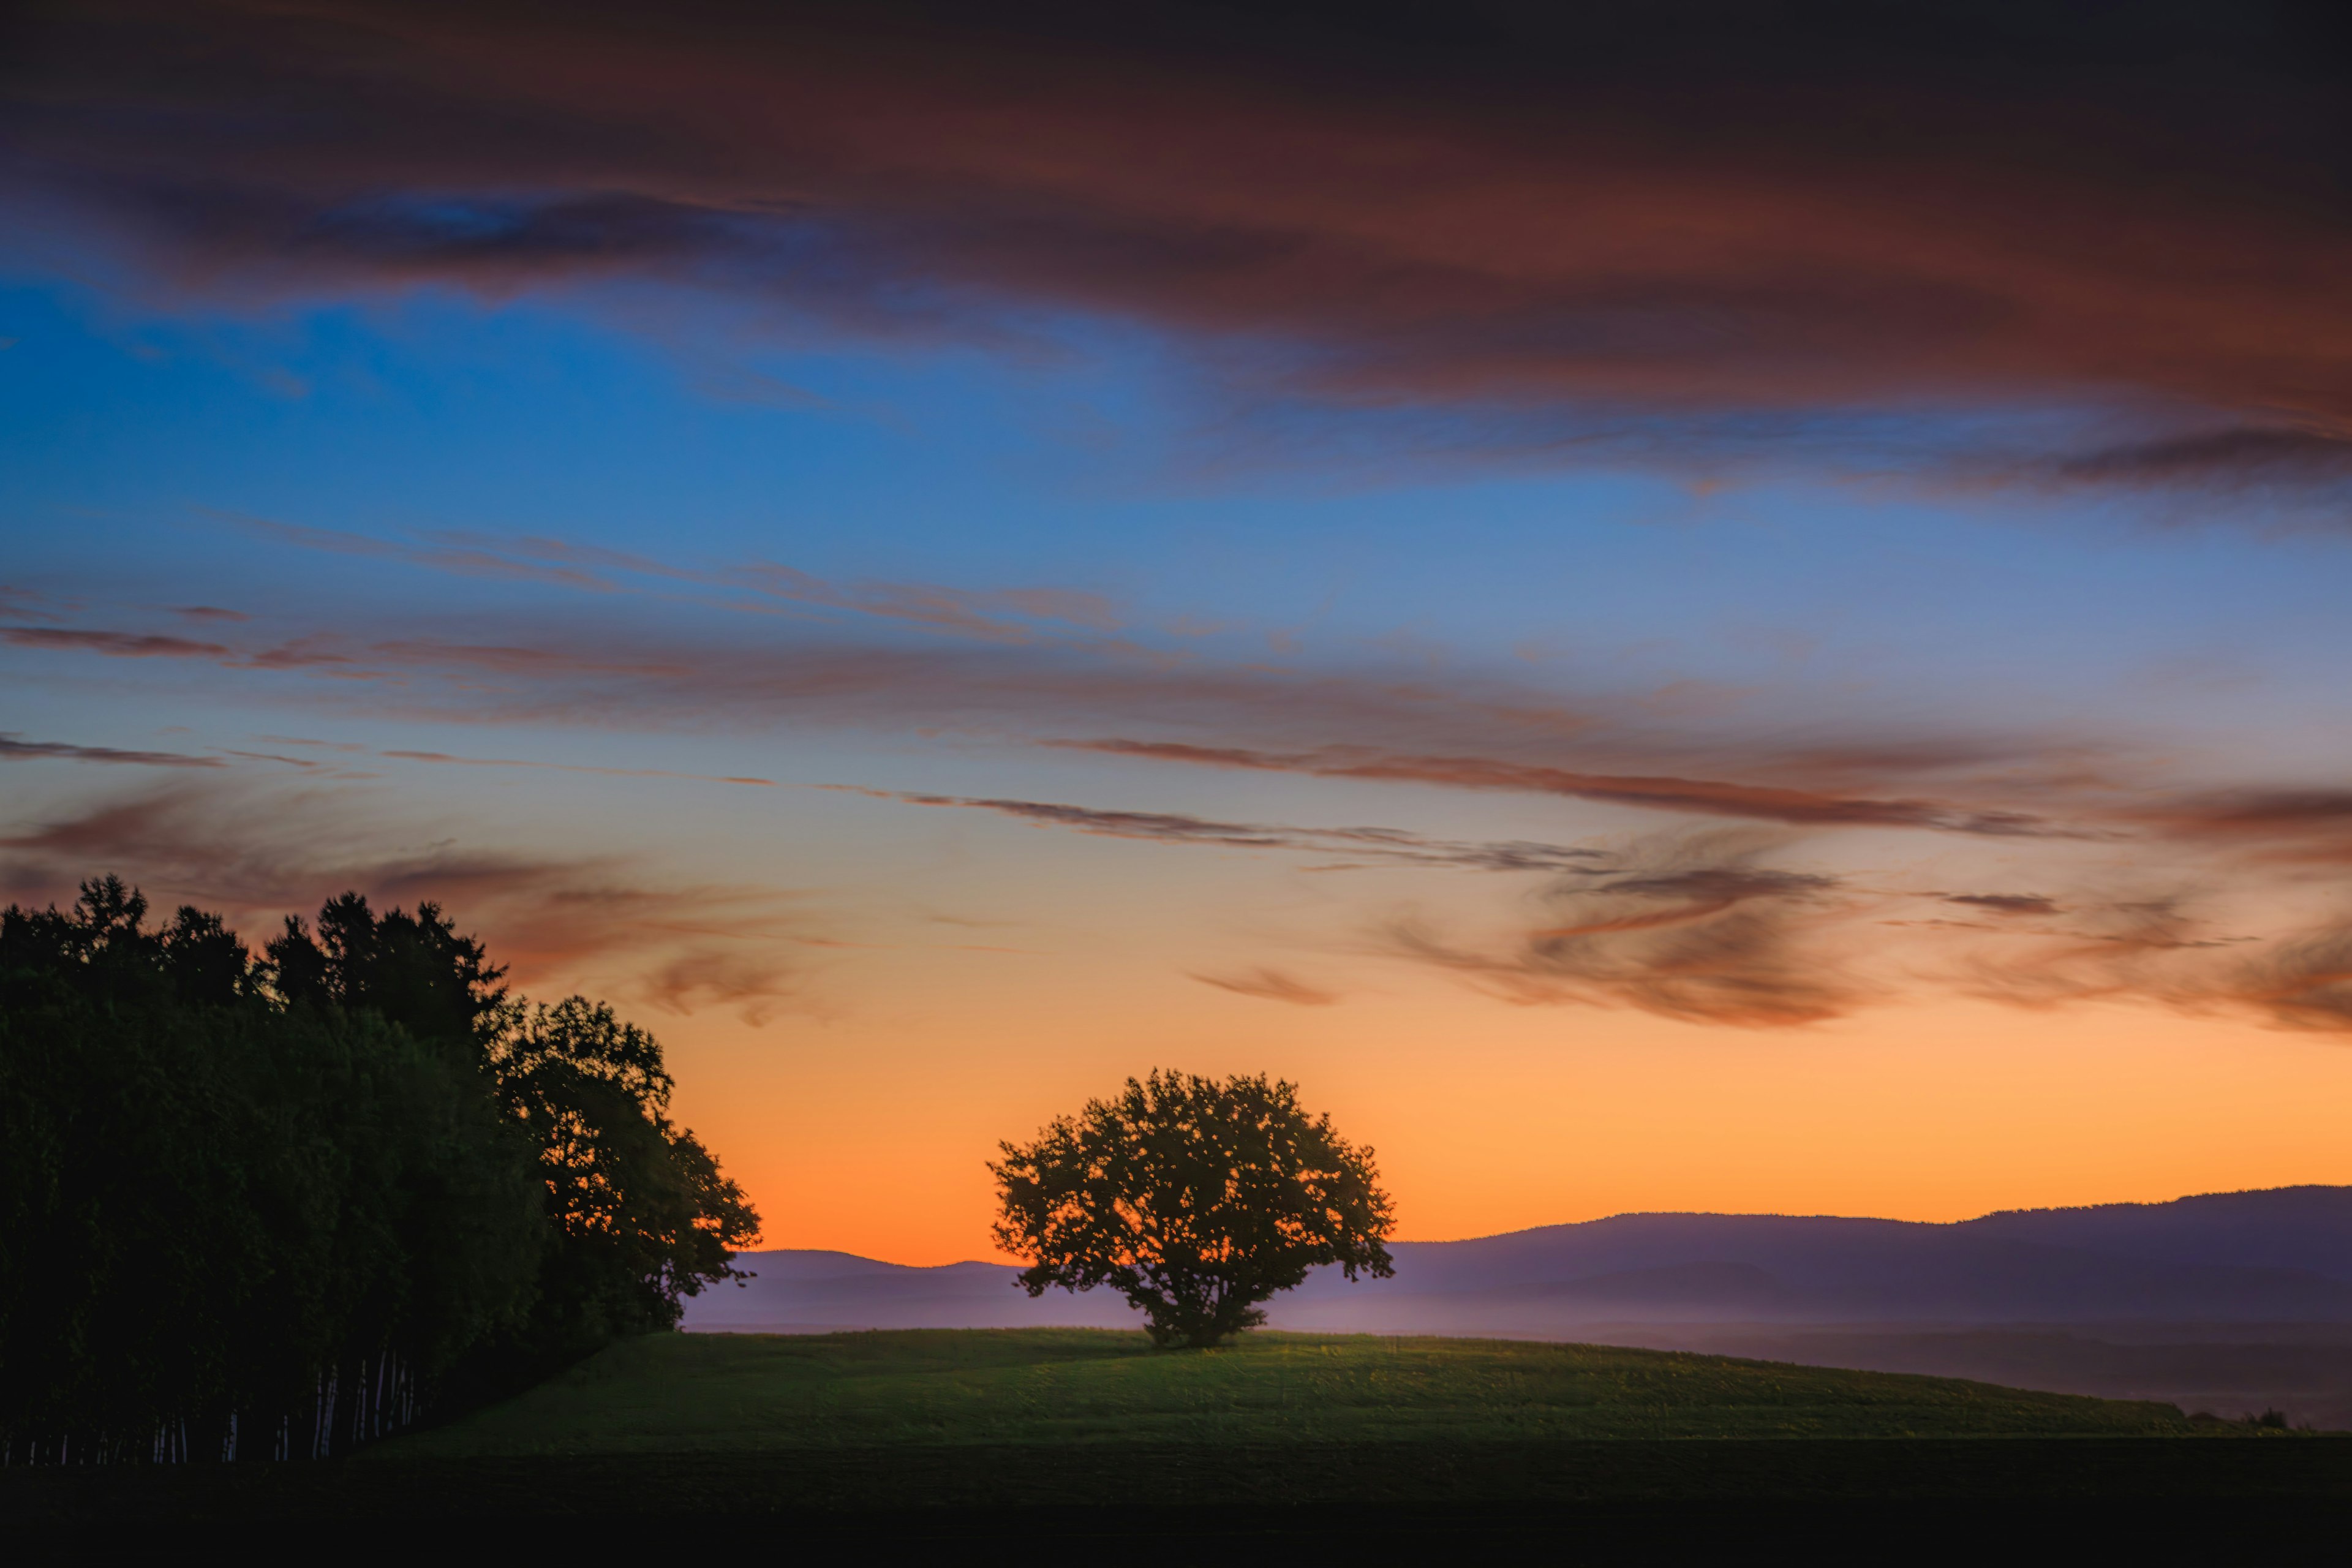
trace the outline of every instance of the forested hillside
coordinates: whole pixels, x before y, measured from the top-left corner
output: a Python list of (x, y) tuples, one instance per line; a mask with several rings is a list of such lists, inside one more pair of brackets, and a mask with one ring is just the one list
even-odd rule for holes
[(731, 1250), (757, 1239), (759, 1218), (706, 1148), (667, 1116), (672, 1082), (654, 1037), (583, 997), (536, 1007), (510, 995), (486, 951), (430, 902), (378, 914), (356, 893), (332, 900), (311, 928), (294, 917), (257, 955), (218, 917), (187, 906), (155, 926), (138, 890), (110, 876), (84, 884), (74, 908), (0, 912), (0, 1438), (9, 1462), (310, 1457), (339, 1452), (440, 1409), (518, 1385), (619, 1337), (676, 1327), (684, 1298), (732, 1277)]

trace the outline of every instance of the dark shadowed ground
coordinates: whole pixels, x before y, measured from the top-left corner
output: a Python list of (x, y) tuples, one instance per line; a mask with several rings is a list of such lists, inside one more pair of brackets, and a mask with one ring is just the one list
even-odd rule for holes
[(367, 1520), (365, 1538), (473, 1538), (498, 1521), (526, 1521), (538, 1539), (593, 1541), (739, 1520), (769, 1542), (836, 1545), (899, 1537), (1000, 1551), (1046, 1538), (1165, 1546), (1344, 1539), (1368, 1550), (1394, 1540), (1559, 1544), (1562, 1531), (1595, 1550), (1784, 1535), (1869, 1547), (1926, 1528), (1952, 1540), (2095, 1522), (2110, 1540), (2162, 1525), (2166, 1540), (2284, 1540), (2352, 1510), (2352, 1439), (2193, 1423), (2174, 1409), (1919, 1378), (1633, 1350), (1524, 1342), (1261, 1335), (1218, 1352), (1155, 1352), (1135, 1333), (929, 1331), (818, 1336), (656, 1336), (619, 1346), (519, 1398), (333, 1464), (0, 1472), (0, 1500), (12, 1521), (112, 1539), (135, 1527), (310, 1530), (309, 1520)]

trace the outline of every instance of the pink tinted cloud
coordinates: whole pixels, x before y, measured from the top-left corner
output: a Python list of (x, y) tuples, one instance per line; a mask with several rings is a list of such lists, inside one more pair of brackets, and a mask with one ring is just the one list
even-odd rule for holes
[(1224, 12), (1005, 6), (949, 19), (919, 8), (679, 5), (655, 12), (359, 0), (301, 11), (188, 0), (72, 12), (43, 35), (42, 94), (14, 106), (20, 176), (132, 230), (181, 281), (266, 291), (454, 282), (496, 295), (573, 278), (655, 277), (750, 293), (848, 329), (1006, 340), (1041, 306), (1142, 320), (1192, 342), (1260, 408), (1445, 406), (1549, 412), (1525, 437), (1615, 452), (1783, 447), (1809, 417), (1916, 419), (1958, 405), (2096, 404), (2129, 428), (2072, 451), (2012, 453), (2015, 475), (2046, 484), (2340, 483), (2352, 427), (2352, 306), (2340, 287), (2352, 241), (2324, 149), (2340, 132), (2328, 39), (2230, 23), (2218, 7), (2054, 12), (2026, 34), (2001, 10), (1905, 14), (1687, 3), (1585, 13), (1352, 13), (1342, 26), (1279, 6)]

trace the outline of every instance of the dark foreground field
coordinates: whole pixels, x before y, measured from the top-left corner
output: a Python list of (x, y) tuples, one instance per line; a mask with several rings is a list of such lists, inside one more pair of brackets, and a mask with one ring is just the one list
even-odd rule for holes
[(2318, 1511), (2352, 1510), (2352, 1439), (2200, 1426), (2171, 1407), (2011, 1390), (1953, 1380), (1790, 1366), (1643, 1350), (1505, 1342), (1263, 1335), (1212, 1353), (1152, 1352), (1139, 1335), (1097, 1331), (919, 1331), (821, 1336), (660, 1336), (620, 1345), (519, 1398), (331, 1466), (8, 1474), (5, 1498), (14, 1517), (367, 1515), (395, 1524), (446, 1515), (771, 1516), (804, 1532), (887, 1530), (988, 1540), (1034, 1529), (1122, 1535), (1167, 1531), (1545, 1531), (1573, 1517), (1601, 1530), (1682, 1532), (1739, 1522), (1868, 1530), (1874, 1519), (1979, 1526), (2020, 1508), (2071, 1505), (2144, 1522), (2168, 1518), (2262, 1534)]

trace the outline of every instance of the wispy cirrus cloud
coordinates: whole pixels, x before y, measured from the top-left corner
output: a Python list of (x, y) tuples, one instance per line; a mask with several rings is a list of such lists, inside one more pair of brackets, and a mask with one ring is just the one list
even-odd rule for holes
[(455, 766), (545, 770), (617, 777), (659, 778), (761, 787), (778, 787), (775, 780), (751, 775), (710, 775), (670, 770), (616, 767), (566, 763), (521, 759), (472, 757), (436, 752), (383, 748), (373, 754), (388, 759)]
[(18, 585), (0, 584), (0, 614), (24, 621), (41, 623), (51, 622), (64, 618), (64, 613), (77, 607), (61, 604), (45, 592)]
[(745, 1022), (756, 1026), (766, 1023), (800, 994), (803, 977), (797, 965), (779, 958), (773, 952), (704, 945), (661, 959), (644, 978), (639, 993), (653, 1005), (677, 1015), (689, 1015), (707, 1005), (732, 1010)]
[(123, 658), (180, 658), (219, 659), (227, 658), (232, 651), (225, 645), (169, 636), (52, 626), (0, 626), (0, 640), (15, 646), (41, 649), (86, 652)]
[(2054, 900), (2040, 894), (2006, 894), (1948, 893), (1937, 895), (1945, 902), (2002, 916), (2047, 916), (2061, 913), (2061, 907)]
[(915, 805), (985, 811), (1037, 826), (1113, 838), (1234, 848), (1300, 851), (1326, 857), (1339, 855), (1362, 864), (1426, 866), (1493, 871), (1555, 871), (1609, 858), (1593, 848), (1521, 840), (1484, 842), (1444, 840), (1395, 828), (1370, 826), (1328, 828), (1227, 822), (1177, 813), (1112, 810), (1065, 804), (881, 791), (857, 786), (848, 786), (858, 794)]
[(1212, 987), (1255, 998), (1303, 1006), (1327, 1006), (1340, 999), (1335, 993), (1318, 987), (1280, 970), (1262, 966), (1228, 973), (1193, 973), (1190, 977)]
[[(1535, 910), (1505, 937), (1464, 937), (1449, 918), (1368, 912), (1380, 954), (1525, 1004), (1622, 1006), (1738, 1027), (1783, 1027), (1842, 1016), (1892, 996), (1953, 991), (2034, 1007), (2118, 997), (2318, 1029), (2336, 1026), (2336, 926), (2306, 905), (2346, 852), (2352, 807), (2328, 784), (2170, 785), (2162, 763), (2078, 731), (2057, 743), (1862, 722), (1792, 741), (1717, 708), (1664, 710), (1622, 692), (1576, 691), (1474, 668), (1406, 671), (1377, 661), (1246, 663), (1197, 646), (1153, 648), (1085, 627), (1083, 608), (1049, 598), (1025, 607), (1068, 616), (1055, 635), (1010, 637), (926, 611), (825, 620), (624, 617), (542, 611), (475, 627), (462, 614), (375, 633), (361, 619), (305, 627), (225, 623), (206, 640), (127, 626), (19, 626), (6, 630), (28, 657), (206, 663), (281, 696), (315, 679), (361, 685), (368, 720), (538, 725), (584, 734), (716, 729), (746, 736), (833, 724), (1116, 764), (1415, 789), (1424, 809), (1451, 795), (1580, 807), (1558, 837), (1484, 836), (1131, 808), (1024, 796), (868, 790), (916, 809), (978, 811), (1060, 833), (1314, 858), (1300, 869), (1414, 866), (1548, 878)], [(805, 932), (760, 938), (786, 957), (777, 965), (719, 935), (628, 925), (630, 878), (532, 900), (496, 879), (521, 873), (485, 862), (483, 885), (526, 958), (545, 942), (549, 971), (634, 929), (654, 954), (625, 984), (651, 1006), (731, 1005), (760, 1016), (793, 1001)], [(194, 765), (355, 763), (667, 777), (675, 772), (425, 746), (322, 747), (279, 739), (215, 749)], [(1976, 860), (1919, 879), (1803, 864), (1817, 848), (1893, 832)], [(681, 583), (647, 561), (547, 544), (539, 552), (624, 586)], [(1643, 819), (1688, 822), (1694, 849), (1631, 859), (1612, 835)], [(2113, 890), (2112, 856), (2221, 908)], [(1729, 852), (1713, 835), (1733, 823), (1773, 831), (1781, 848)], [(40, 741), (40, 756), (95, 763), (164, 758)], [(62, 877), (65, 848), (27, 839), (8, 847)], [(395, 864), (352, 862), (377, 885), (408, 886)], [(436, 863), (431, 885), (464, 889), (466, 867)], [(785, 782), (748, 771), (703, 782), (768, 787)], [(569, 597), (576, 582), (515, 576)], [(215, 864), (207, 883), (237, 883)]]
[[(751, 733), (788, 723), (931, 731), (1143, 764), (1556, 799), (1615, 808), (1805, 828), (1923, 832), (1996, 842), (2158, 840), (2282, 858), (2343, 859), (2352, 808), (2332, 786), (2246, 784), (2228, 788), (2167, 788), (2158, 775), (2119, 783), (2124, 748), (2077, 733), (2064, 740), (1854, 729), (1848, 740), (1787, 744), (1714, 713), (1662, 722), (1635, 693), (1562, 693), (1474, 668), (1443, 676), (1388, 670), (1365, 658), (1335, 667), (1256, 663), (1084, 637), (1042, 643), (954, 633), (907, 641), (754, 621), (673, 631), (552, 614), (498, 642), (452, 633), (369, 637), (357, 628), (211, 642), (121, 627), (0, 626), (0, 639), (48, 655), (202, 662), (258, 677), (320, 678), (363, 689), (370, 714), (479, 726), (520, 723), (646, 731), (716, 723)], [(1068, 738), (1068, 731), (1143, 716), (1163, 731), (1235, 735), (1235, 742), (1123, 735)], [(504, 766), (525, 761), (407, 747), (410, 761)], [(1322, 733), (1352, 738), (1301, 746), (1251, 743), (1256, 737)]]
[(61, 760), (108, 764), (186, 768), (217, 768), (225, 765), (220, 758), (185, 753), (86, 745), (57, 742), (28, 741), (16, 733), (0, 731), (0, 760)]
[[(2184, 894), (2147, 895), (2101, 889), (2098, 872), (2053, 864), (2051, 870), (2084, 879), (2072, 894), (1937, 891), (1774, 862), (1806, 854), (1824, 828), (1696, 827), (1633, 841), (1565, 845), (1454, 843), (1390, 828), (1318, 829), (1026, 801), (945, 796), (856, 788), (856, 793), (919, 806), (974, 809), (1079, 834), (1182, 846), (1345, 855), (1352, 863), (1541, 873), (1536, 914), (1504, 945), (1450, 938), (1423, 916), (1407, 911), (1375, 922), (1369, 952), (1454, 976), (1515, 1005), (1628, 1007), (1691, 1023), (1769, 1030), (1825, 1022), (1900, 996), (1947, 991), (2032, 1008), (2123, 999), (2192, 1012), (2230, 1012), (2294, 1028), (2352, 1029), (2352, 925), (2325, 918), (2246, 931), (2216, 922)], [(1192, 979), (1244, 994), (1318, 1006), (1340, 996), (1265, 967), (1232, 973), (1191, 972)], [(1937, 919), (1937, 904), (1989, 919)]]
[(416, 544), (346, 531), (293, 524), (246, 514), (214, 513), (218, 518), (278, 544), (321, 552), (397, 562), (452, 574), (541, 583), (589, 591), (605, 591), (611, 584), (594, 573), (462, 543)]
[[(1393, 916), (1370, 931), (1365, 951), (1454, 978), (1514, 1005), (1631, 1008), (1689, 1023), (1753, 1029), (1801, 1027), (1846, 1016), (1893, 999), (1955, 994), (2035, 1010), (2116, 1001), (2329, 1033), (2352, 1031), (2352, 924), (2337, 914), (2271, 914), (2252, 927), (2214, 914), (2210, 897), (2102, 889), (2094, 872), (2064, 900), (2040, 895), (1955, 895), (1874, 885), (1876, 880), (1779, 863), (1805, 855), (1807, 839), (1735, 829), (1701, 829), (1623, 846), (1610, 866), (1559, 876), (1536, 895), (1534, 913), (1504, 941), (1456, 935), (1419, 913)], [(1995, 918), (1963, 921), (1909, 912), (1953, 902)]]
[(1391, 755), (1341, 746), (1296, 753), (1171, 742), (1112, 739), (1053, 742), (1061, 746), (1112, 755), (1221, 768), (1300, 773), (1312, 776), (1433, 784), (1462, 789), (1548, 795), (1665, 811), (1815, 826), (1923, 828), (1999, 837), (2031, 837), (2065, 830), (2028, 812), (1969, 809), (1937, 801), (1834, 795), (1800, 788), (1671, 776), (1598, 773), (1491, 757)]
[(1379, 934), (1379, 948), (1391, 955), (1454, 974), (1517, 1004), (1626, 1006), (1686, 1021), (1748, 1027), (1796, 1026), (1845, 1015), (1873, 996), (1874, 986), (1856, 973), (1836, 932), (1850, 916), (1852, 895), (1837, 877), (1763, 866), (1761, 858), (1784, 844), (1752, 834), (1716, 833), (1658, 840), (1635, 847), (1611, 871), (1563, 876), (1541, 896), (1545, 919), (1501, 951), (1451, 941), (1415, 917), (1394, 920)]
[[(0, 640), (37, 655), (207, 663), (257, 678), (299, 677), (348, 685), (370, 714), (479, 726), (520, 723), (643, 731), (716, 724), (751, 733), (802, 723), (929, 731), (1144, 764), (1542, 798), (1675, 816), (1824, 830), (1896, 830), (1993, 841), (2173, 842), (2185, 851), (2320, 864), (2352, 858), (2352, 805), (2334, 785), (2245, 783), (2225, 787), (2168, 787), (2158, 763), (2129, 761), (2127, 747), (2095, 735), (2034, 738), (1855, 722), (1843, 737), (1811, 733), (1795, 745), (1714, 711), (1661, 718), (1640, 693), (1563, 690), (1498, 671), (1401, 669), (1368, 652), (1336, 663), (1247, 661), (1189, 645), (1157, 647), (1083, 630), (1044, 639), (926, 620), (916, 637), (896, 614), (842, 626), (698, 618), (667, 631), (656, 621), (575, 615), (560, 605), (477, 637), (451, 619), (428, 635), (415, 628), (233, 628), (202, 640), (131, 626), (0, 626)], [(408, 761), (506, 766), (524, 760), (417, 747)], [(965, 607), (1026, 595), (940, 592)], [(1041, 589), (1040, 613), (1087, 614)], [(579, 547), (574, 566), (587, 572), (607, 553)], [(1146, 715), (1150, 732), (1118, 732)]]
[(837, 584), (782, 563), (757, 560), (695, 569), (637, 554), (540, 536), (437, 531), (414, 542), (295, 525), (242, 514), (212, 514), (233, 525), (293, 547), (396, 562), (428, 571), (541, 584), (600, 594), (698, 589), (723, 607), (749, 611), (782, 604), (992, 641), (1026, 642), (1041, 635), (1041, 626), (1055, 624), (1095, 634), (1115, 631), (1121, 613), (1108, 596), (1082, 590), (1045, 586), (974, 590), (933, 584), (879, 582)]
[(2250, 787), (2221, 791), (2185, 792), (2135, 806), (2128, 814), (2132, 821), (2152, 833), (2179, 840), (2238, 846), (2262, 855), (2309, 863), (2352, 863), (2352, 791), (2333, 787)]
[[(1950, 892), (1810, 863), (1835, 825), (1701, 826), (1637, 839), (1555, 843), (1452, 839), (1388, 826), (1318, 827), (1035, 801), (823, 785), (920, 809), (976, 811), (1051, 830), (1129, 841), (1311, 857), (1316, 864), (1520, 873), (1539, 879), (1515, 933), (1503, 940), (1448, 933), (1444, 921), (1410, 909), (1377, 918), (1340, 950), (1447, 975), (1516, 1005), (1628, 1007), (1692, 1023), (1769, 1030), (1826, 1022), (1896, 997), (1947, 991), (2032, 1008), (2120, 999), (2325, 1031), (2352, 1029), (2346, 922), (2325, 914), (2217, 920), (2196, 896), (2103, 889), (2098, 868), (2065, 858), (2078, 840), (2049, 840), (2043, 873), (2069, 879), (2059, 892)], [(729, 1008), (755, 1022), (802, 1003), (807, 964), (794, 952), (842, 945), (791, 896), (751, 887), (667, 886), (619, 859), (546, 858), (438, 839), (404, 847), (370, 825), (361, 798), (308, 784), (260, 790), (247, 778), (236, 785), (188, 783), (65, 807), (0, 836), (0, 875), (12, 897), (55, 898), (101, 868), (131, 870), (160, 898), (193, 899), (264, 925), (351, 886), (387, 902), (436, 898), (477, 920), (527, 984), (551, 976), (607, 975), (607, 988), (658, 1009)], [(1341, 994), (1266, 965), (1188, 972), (1202, 983), (1265, 999), (1322, 1006)], [(380, 756), (432, 766), (554, 766), (567, 772), (646, 773), (278, 737), (272, 743), (315, 750), (337, 766)], [(2223, 876), (2214, 896), (2242, 905), (2262, 880)], [(88, 756), (36, 742), (35, 755), (84, 761), (145, 761), (137, 753)], [(299, 764), (297, 753), (236, 753)], [(1966, 910), (1979, 920), (1937, 918), (1937, 909)]]
[(2333, 1032), (2352, 1031), (2352, 921), (2339, 921), (2309, 930), (2246, 962), (2236, 970), (2231, 1000), (2260, 1008), (2282, 1025)]
[(2255, 931), (2217, 918), (2194, 896), (2176, 893), (2137, 897), (2079, 898), (2064, 920), (2042, 921), (1990, 948), (1964, 949), (1955, 955), (1943, 978), (1961, 993), (2026, 1007), (2056, 1008), (2090, 1001), (2130, 1001), (2190, 1013), (2245, 1016), (2275, 1026), (2333, 1033), (2352, 1031), (2352, 924), (2338, 911), (2270, 921)]
[[(778, 781), (755, 775), (718, 775), (675, 770), (570, 763), (547, 760), (470, 756), (436, 751), (373, 747), (361, 742), (333, 742), (304, 737), (262, 736), (259, 741), (330, 754), (469, 768), (516, 769), (578, 773), (597, 776), (663, 779), (765, 788), (780, 787)], [(324, 765), (317, 759), (296, 758), (272, 753), (230, 751), (224, 754), (310, 766)]]

